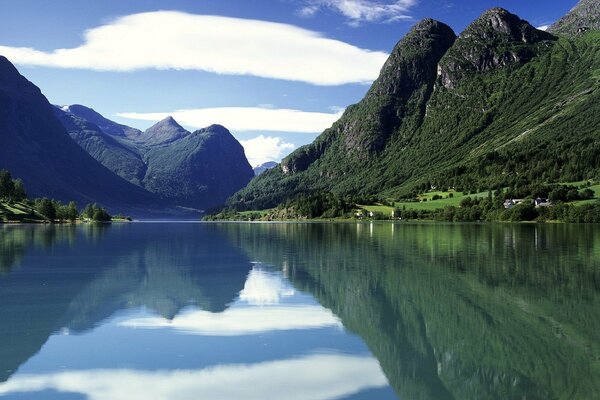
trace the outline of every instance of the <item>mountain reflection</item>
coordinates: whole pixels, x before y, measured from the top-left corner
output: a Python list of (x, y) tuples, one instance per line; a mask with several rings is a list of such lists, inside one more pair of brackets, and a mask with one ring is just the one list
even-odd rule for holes
[(600, 227), (571, 225), (529, 226), (525, 225), (291, 224), (223, 225), (222, 229), (253, 258), (286, 269), (295, 287), (313, 294), (323, 306), (332, 310), (347, 328), (359, 334), (377, 358), (398, 396), (406, 399), (591, 399), (600, 391)]
[[(0, 397), (22, 392), (79, 393), (90, 399), (153, 398), (185, 399), (192, 398), (286, 398), (292, 392), (299, 399), (364, 398), (441, 399), (592, 399), (600, 390), (600, 227), (588, 225), (296, 224), (125, 224), (97, 230), (90, 227), (4, 227), (0, 232), (0, 351), (0, 383)], [(115, 350), (100, 358), (95, 349), (110, 342)], [(387, 393), (389, 383), (396, 394)], [(343, 328), (360, 336), (347, 335)]]
[[(3, 264), (6, 274), (0, 277), (0, 381), (6, 380), (24, 361), (37, 352), (50, 335), (59, 331), (82, 332), (94, 328), (119, 310), (137, 307), (145, 307), (168, 319), (173, 318), (184, 308), (193, 305), (211, 312), (222, 312), (235, 299), (243, 287), (252, 264), (243, 252), (228, 245), (228, 241), (209, 225), (197, 231), (191, 226), (161, 224), (160, 229), (150, 229), (141, 223), (128, 226), (97, 227), (91, 226), (76, 227), (32, 226), (3, 228), (0, 237), (1, 258), (10, 262)], [(28, 267), (14, 269), (19, 262)]]

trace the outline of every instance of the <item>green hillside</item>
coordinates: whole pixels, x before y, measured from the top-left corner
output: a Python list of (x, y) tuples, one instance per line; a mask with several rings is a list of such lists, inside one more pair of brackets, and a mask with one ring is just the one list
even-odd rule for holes
[(281, 165), (253, 179), (247, 187), (230, 198), (228, 205), (239, 210), (270, 208), (308, 193), (329, 192), (342, 196), (378, 196), (393, 200), (411, 199), (435, 187), (471, 193), (543, 183), (567, 182), (600, 177), (600, 143), (597, 139), (600, 128), (600, 32), (591, 30), (572, 36), (555, 36), (535, 29), (528, 23), (502, 9), (493, 9), (485, 13), (454, 41), (454, 33), (445, 25), (429, 19), (419, 23), (398, 44), (365, 98), (359, 103), (348, 108), (342, 118), (310, 144), (299, 149), (282, 161)]

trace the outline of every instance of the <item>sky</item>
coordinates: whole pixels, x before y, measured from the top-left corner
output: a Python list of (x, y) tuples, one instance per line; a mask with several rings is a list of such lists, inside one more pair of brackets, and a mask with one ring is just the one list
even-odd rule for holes
[(538, 27), (547, 26), (568, 12), (577, 0), (203, 0), (105, 0), (94, 2), (75, 0), (0, 0), (0, 52), (16, 65), (20, 72), (39, 87), (51, 103), (60, 105), (81, 104), (92, 108), (112, 120), (144, 130), (169, 114), (190, 131), (214, 124), (224, 124), (243, 145), (252, 166), (271, 160), (278, 161), (298, 147), (309, 143), (341, 116), (344, 109), (362, 98), (395, 45), (419, 19), (430, 17), (448, 23), (458, 34), (487, 9), (498, 6), (505, 8)]

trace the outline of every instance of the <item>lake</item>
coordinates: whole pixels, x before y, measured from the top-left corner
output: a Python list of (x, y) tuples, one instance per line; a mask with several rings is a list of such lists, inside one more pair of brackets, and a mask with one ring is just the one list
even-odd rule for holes
[(135, 223), (100, 226), (0, 226), (0, 399), (217, 399), (290, 399), (299, 400), (356, 399), (600, 399), (600, 225), (563, 225), (357, 223)]

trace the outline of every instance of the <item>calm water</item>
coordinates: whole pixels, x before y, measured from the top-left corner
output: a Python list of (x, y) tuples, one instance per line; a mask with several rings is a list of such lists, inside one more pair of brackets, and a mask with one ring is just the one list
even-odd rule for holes
[(298, 399), (600, 399), (600, 226), (558, 225), (236, 224), (133, 223), (98, 227), (0, 226), (0, 399), (166, 399)]

